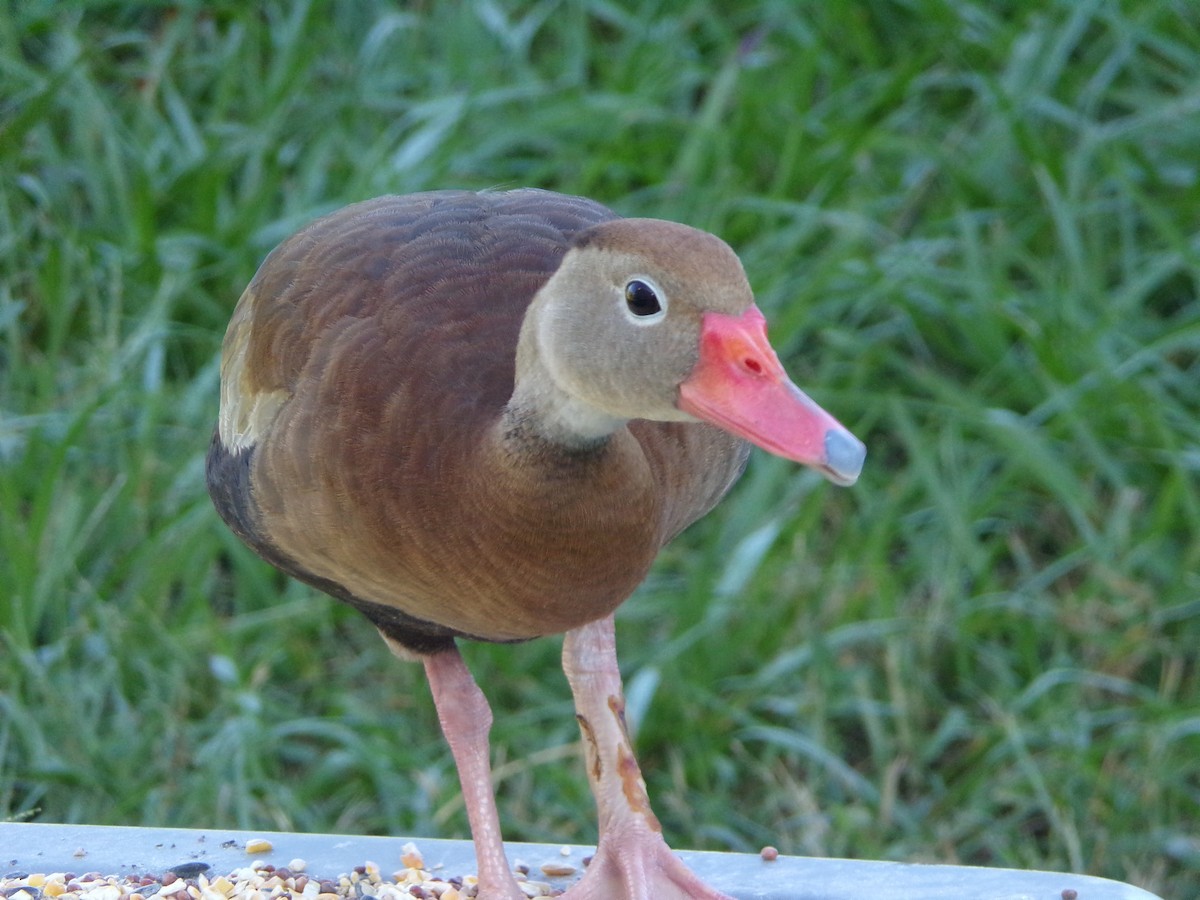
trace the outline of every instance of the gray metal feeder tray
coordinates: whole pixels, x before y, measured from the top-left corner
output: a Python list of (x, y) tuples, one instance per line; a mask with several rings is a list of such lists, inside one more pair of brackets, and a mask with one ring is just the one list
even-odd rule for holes
[[(159, 875), (188, 863), (208, 864), (206, 874), (211, 878), (251, 865), (255, 859), (278, 867), (303, 858), (310, 876), (334, 879), (371, 860), (386, 874), (400, 867), (401, 847), (411, 840), (421, 852), (427, 869), (458, 874), (475, 872), (474, 847), (467, 841), (426, 839), (208, 830), (0, 823), (0, 875), (61, 872), (99, 872), (116, 875)], [(1038, 871), (780, 856), (770, 863), (753, 854), (683, 851), (678, 855), (709, 884), (741, 900), (1057, 900), (1162, 900), (1149, 892), (1130, 885), (1088, 876)], [(562, 845), (509, 843), (507, 847), (511, 864), (527, 864), (536, 879), (565, 889), (574, 878), (549, 878), (539, 872), (543, 863), (570, 864), (580, 870), (594, 848), (573, 846), (565, 856)], [(247, 843), (258, 837), (270, 842), (271, 851), (248, 855)]]

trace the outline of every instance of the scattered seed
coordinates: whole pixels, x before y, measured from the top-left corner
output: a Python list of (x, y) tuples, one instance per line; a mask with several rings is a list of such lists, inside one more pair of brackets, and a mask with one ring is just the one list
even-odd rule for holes
[[(306, 861), (298, 859), (277, 867), (261, 859), (248, 860), (246, 865), (226, 873), (212, 872), (210, 864), (196, 861), (181, 862), (158, 876), (128, 875), (11, 872), (0, 876), (0, 900), (411, 900), (469, 900), (476, 897), (478, 880), (475, 875), (437, 875), (425, 869), (425, 862), (418, 848), (410, 843), (402, 851), (403, 866), (388, 879), (383, 877), (377, 864), (369, 861), (346, 873), (331, 878), (308, 874)], [(529, 866), (523, 866), (521, 892), (528, 898), (552, 896), (554, 892), (548, 884), (528, 879)], [(262, 838), (246, 842), (247, 853), (266, 852), (270, 843)], [(573, 871), (573, 867), (551, 862), (543, 872)]]
[(1062, 900), (1077, 900), (1078, 894), (1076, 890), (1071, 888), (1066, 888), (1061, 891)]
[(565, 863), (551, 862), (542, 864), (540, 869), (543, 874), (548, 877), (566, 877), (575, 874), (576, 870), (574, 866)]
[(760, 855), (763, 861), (769, 862), (773, 862), (777, 860), (779, 856), (779, 852), (777, 848), (768, 845), (763, 847), (760, 852)]
[(245, 849), (246, 854), (257, 854), (268, 853), (273, 850), (273, 846), (271, 842), (265, 839), (259, 838), (248, 840)]

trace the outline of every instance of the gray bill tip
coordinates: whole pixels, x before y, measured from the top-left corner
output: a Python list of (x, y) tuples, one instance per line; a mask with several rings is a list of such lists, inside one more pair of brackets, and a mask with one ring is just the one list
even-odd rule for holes
[(860, 475), (866, 457), (866, 448), (864, 444), (847, 431), (835, 428), (827, 432), (824, 438), (825, 460), (826, 473), (831, 480), (840, 485), (848, 486), (854, 483)]

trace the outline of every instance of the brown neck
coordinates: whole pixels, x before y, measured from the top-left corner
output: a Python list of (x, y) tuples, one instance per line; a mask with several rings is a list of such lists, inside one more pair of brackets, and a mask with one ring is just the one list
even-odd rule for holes
[(476, 516), (470, 519), (484, 534), (503, 536), (503, 560), (480, 559), (472, 575), (485, 578), (491, 563), (504, 572), (506, 589), (499, 591), (478, 584), (474, 596), (491, 596), (506, 607), (498, 616), (514, 630), (506, 637), (521, 637), (565, 631), (608, 613), (632, 592), (645, 575), (661, 543), (662, 497), (640, 445), (625, 427), (602, 439), (569, 447), (510, 421), (507, 429), (498, 424), (487, 439), (465, 493), (474, 498)]

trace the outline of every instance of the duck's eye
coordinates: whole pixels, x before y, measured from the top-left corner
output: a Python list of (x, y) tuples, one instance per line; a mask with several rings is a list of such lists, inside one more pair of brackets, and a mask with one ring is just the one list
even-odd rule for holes
[(636, 316), (642, 317), (654, 315), (662, 310), (661, 302), (655, 290), (645, 282), (640, 280), (632, 280), (625, 287), (625, 297), (628, 308)]

